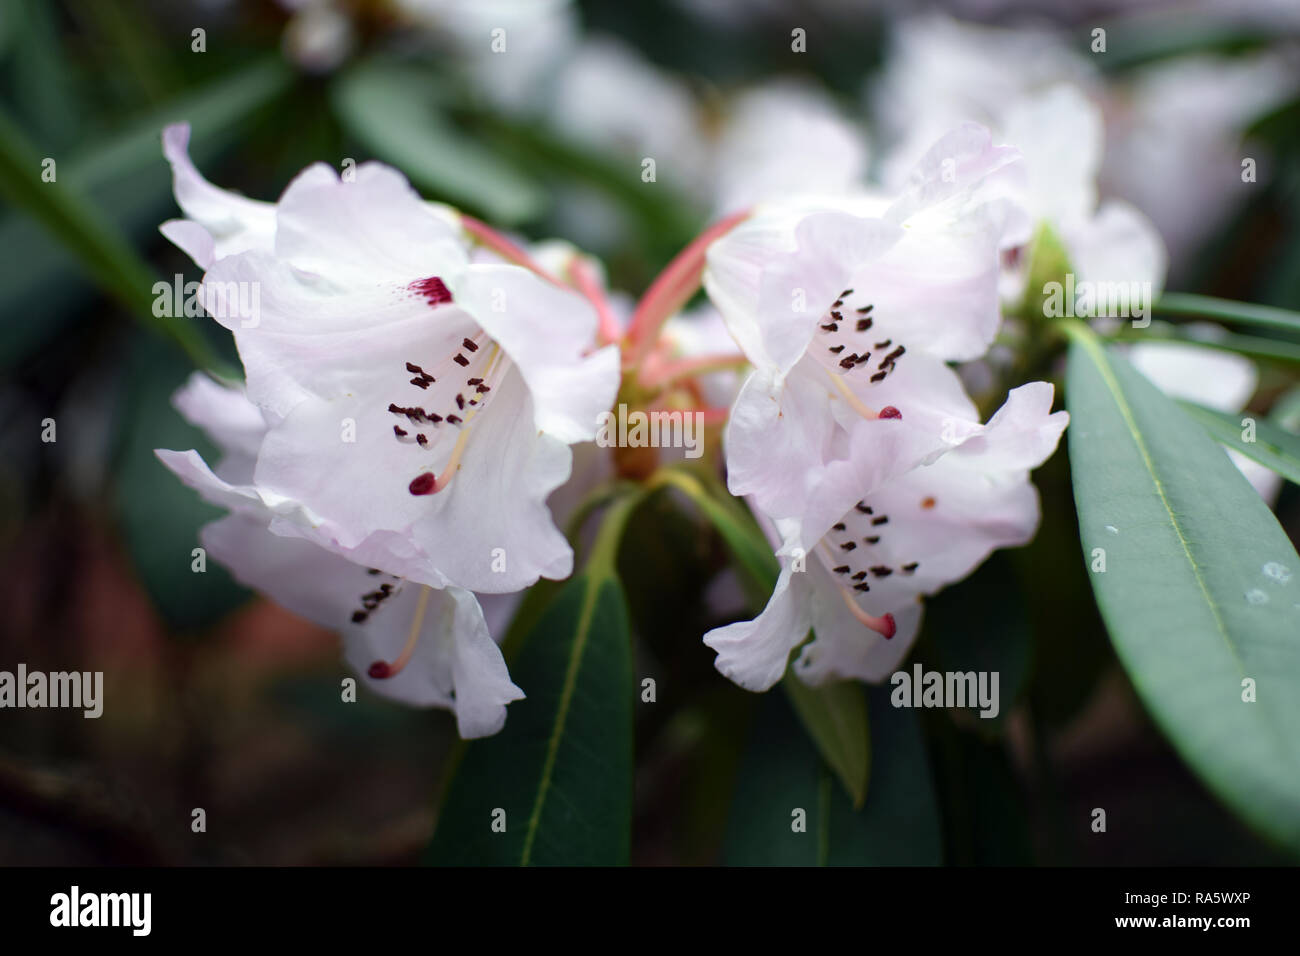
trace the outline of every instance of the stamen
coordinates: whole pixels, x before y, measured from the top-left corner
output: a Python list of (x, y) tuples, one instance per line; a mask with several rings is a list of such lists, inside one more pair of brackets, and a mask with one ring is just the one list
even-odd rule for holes
[(391, 663), (380, 660), (371, 664), (367, 674), (373, 679), (386, 679), (395, 676), (409, 663), (418, 641), (431, 589), (428, 585), (424, 585), (419, 598), (415, 614), (406, 643), (399, 656)]
[[(875, 420), (879, 418), (901, 418), (901, 412), (892, 406), (888, 406), (879, 413), (874, 412), (859, 399), (852, 391), (842, 377), (833, 373), (827, 368), (827, 375), (851, 407), (867, 420)], [(841, 361), (841, 365), (851, 360), (846, 359)], [(852, 367), (852, 361), (848, 367)]]
[(842, 591), (841, 594), (846, 605), (857, 620), (870, 629), (878, 633), (887, 640), (892, 639), (896, 633), (896, 622), (891, 612), (878, 617), (873, 617), (860, 608), (847, 591)]
[(460, 461), (471, 429), (467, 428), (460, 432), (450, 457), (441, 475), (436, 476), (431, 472), (425, 472), (413, 479), (408, 489), (412, 495), (420, 496), (437, 493), (446, 488), (459, 467)]

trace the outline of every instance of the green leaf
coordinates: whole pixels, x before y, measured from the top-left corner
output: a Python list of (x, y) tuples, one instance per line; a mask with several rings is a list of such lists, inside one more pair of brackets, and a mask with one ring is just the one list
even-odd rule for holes
[[(627, 610), (622, 590), (612, 570), (622, 525), (641, 499), (638, 495), (616, 503), (607, 515), (592, 556), (581, 574), (570, 580), (541, 616), (511, 662), (511, 676), (528, 696), (509, 705), (505, 730), (493, 737), (468, 743), (446, 791), (426, 861), (435, 865), (620, 865), (629, 862), (633, 763), (632, 708), (635, 697)], [(503, 810), (505, 832), (493, 829)]]
[(1259, 336), (1228, 333), (1209, 338), (1195, 331), (1189, 331), (1180, 326), (1160, 321), (1153, 321), (1146, 329), (1123, 327), (1106, 336), (1107, 341), (1130, 342), (1174, 341), (1204, 348), (1229, 351), (1261, 359), (1288, 364), (1300, 364), (1300, 343)]
[[(833, 785), (832, 773), (802, 733), (788, 701), (780, 695), (765, 694), (742, 762), (729, 821), (723, 861), (730, 865), (932, 865), (941, 863), (942, 845), (939, 810), (919, 723), (913, 711), (891, 706), (888, 687), (873, 688), (869, 696), (875, 769), (873, 785), (862, 808), (856, 811), (843, 791)], [(806, 825), (803, 833), (794, 828), (801, 809)]]
[(1165, 293), (1154, 304), (1153, 311), (1158, 314), (1213, 319), (1224, 322), (1245, 324), (1268, 329), (1300, 333), (1300, 313), (1291, 310), (1200, 295), (1181, 293)]
[[(1269, 45), (1269, 30), (1244, 24), (1234, 25), (1212, 15), (1172, 7), (1145, 15), (1126, 12), (1103, 24), (1109, 45), (1097, 59), (1102, 70), (1110, 73), (1138, 68), (1151, 63), (1176, 57), (1200, 54), (1236, 54)], [(1078, 37), (1078, 49), (1090, 50), (1094, 41), (1093, 26)]]
[[(1094, 592), (1118, 654), (1143, 702), (1180, 754), (1217, 795), (1262, 832), (1300, 851), (1300, 605), (1300, 558), (1268, 508), (1204, 430), (1115, 353), (1106, 350), (1085, 325), (1067, 326), (1072, 338), (1067, 375), (1070, 449), (1082, 545), (1090, 567), (1104, 554), (1105, 570), (1091, 573)], [(1255, 700), (1243, 702), (1245, 679), (1254, 681)]]
[[(866, 793), (870, 768), (870, 753), (865, 697), (861, 683), (855, 682), (834, 682), (815, 688), (806, 685), (791, 673), (781, 682), (798, 716), (822, 756), (836, 773), (855, 806), (861, 806)], [(717, 530), (740, 566), (743, 581), (756, 611), (761, 610), (771, 593), (779, 572), (779, 565), (766, 539), (750, 514), (729, 496), (721, 500), (708, 492), (694, 476), (678, 469), (663, 469), (656, 480), (670, 485), (685, 493)]]
[(220, 517), (226, 512), (205, 502), (164, 467), (154, 454), (154, 448), (197, 449), (210, 462), (215, 460), (215, 450), (201, 430), (187, 423), (171, 405), (171, 396), (191, 371), (159, 341), (137, 333), (124, 370), (125, 400), (119, 422), (119, 442), (114, 463), (113, 504), (123, 542), (134, 569), (159, 613), (173, 631), (196, 632), (213, 624), (248, 598), (248, 592), (234, 582), (219, 564), (209, 560), (203, 573), (192, 571), (193, 549), (199, 546), (199, 527)]
[(669, 485), (681, 491), (714, 527), (739, 565), (743, 585), (752, 603), (760, 609), (765, 605), (779, 574), (779, 564), (768, 542), (750, 514), (731, 497), (722, 498), (712, 495), (696, 477), (681, 469), (662, 469), (651, 482)]
[(971, 710), (972, 724), (977, 730), (988, 732), (1001, 729), (1022, 693), (1029, 677), (1032, 640), (1027, 610), (1028, 603), (1008, 555), (999, 551), (993, 555), (969, 578), (949, 587), (926, 602), (925, 636), (921, 643), (924, 653), (918, 656), (928, 669), (950, 672), (998, 673), (999, 713), (993, 718), (978, 717), (978, 710)]
[(540, 188), (497, 155), (471, 141), (442, 116), (435, 77), (418, 69), (376, 61), (356, 65), (340, 77), (333, 92), (337, 113), (348, 132), (383, 160), (400, 168), (413, 182), (434, 192), (441, 199), (476, 210), (498, 224), (513, 225), (538, 215), (546, 197)]
[(819, 753), (830, 766), (847, 791), (855, 808), (861, 808), (867, 795), (871, 762), (866, 696), (862, 684), (856, 681), (835, 681), (813, 688), (792, 674), (787, 674), (782, 685), (801, 722), (816, 745)]
[[(1029, 824), (1032, 814), (1023, 785), (1008, 756), (1008, 741), (991, 739), (962, 731), (933, 710), (922, 717), (932, 733), (934, 768), (942, 811), (946, 863), (954, 866), (1027, 866), (1036, 862)], [(1054, 794), (1048, 791), (1036, 794), (1039, 812), (1054, 810)]]
[[(1300, 485), (1300, 436), (1289, 433), (1265, 418), (1246, 412), (1231, 414), (1208, 408), (1192, 402), (1183, 401), (1179, 403), (1191, 418), (1203, 425), (1215, 440), (1265, 466), (1293, 482)], [(1243, 439), (1243, 418), (1253, 422), (1254, 440), (1249, 442)]]
[(6, 173), (0, 191), (36, 221), (11, 214), (0, 222), (0, 244), (13, 251), (0, 265), (0, 311), (41, 309), (42, 322), (12, 324), (0, 344), (0, 364), (10, 366), (61, 328), (66, 309), (79, 299), (75, 273), (88, 271), (99, 286), (123, 303), (143, 324), (174, 339), (198, 365), (228, 374), (191, 319), (153, 316), (155, 271), (137, 255), (125, 233), (153, 227), (171, 208), (171, 175), (161, 153), (159, 133), (165, 123), (183, 119), (192, 122), (194, 152), (198, 155), (238, 134), (243, 122), (285, 90), (292, 74), (278, 60), (260, 60), (195, 92), (187, 92), (160, 109), (67, 158), (57, 156), (57, 180), (51, 183), (41, 182), (41, 158), (15, 125), (0, 111), (0, 169)]

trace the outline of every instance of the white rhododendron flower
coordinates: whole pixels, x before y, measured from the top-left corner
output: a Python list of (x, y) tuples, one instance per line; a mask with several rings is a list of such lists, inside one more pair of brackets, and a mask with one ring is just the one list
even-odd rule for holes
[[(288, 585), (274, 569), (299, 543), (326, 550), (391, 586), (371, 607), (352, 586), (322, 606), (326, 619), (354, 606), (358, 625), (368, 628), (389, 596), (428, 613), (426, 602), (441, 607), (427, 626), (455, 635), (451, 646), (477, 648), (482, 616), (469, 590), (503, 594), (572, 572), (572, 550), (553, 523), (545, 499), (570, 476), (572, 443), (594, 439), (599, 413), (612, 404), (619, 377), (616, 347), (593, 351), (597, 316), (583, 298), (518, 265), (474, 261), (454, 215), (423, 202), (399, 173), (378, 164), (364, 164), (343, 179), (321, 163), (302, 172), (275, 205), (251, 201), (211, 186), (196, 172), (185, 152), (189, 129), (175, 125), (163, 134), (185, 220), (164, 224), (163, 232), (207, 270), (202, 293), (209, 311), (233, 333), (247, 376), (243, 429), (245, 463), (214, 473), (195, 452), (159, 452), (165, 463), (208, 499), (252, 518), (224, 526), (219, 546), (242, 579), (274, 596)], [(388, 611), (370, 639), (353, 643), (376, 650), (371, 676), (395, 679), (415, 655), (430, 653), (421, 687), (392, 684), (388, 691), (416, 703), (447, 703), (453, 685), (443, 664), (456, 660), (422, 641), (418, 626), (393, 658), (383, 654), (402, 614)], [(490, 681), (492, 707), (515, 693), (502, 668)], [(284, 601), (296, 609), (307, 608), (301, 594), (286, 591)], [(239, 560), (237, 541), (262, 549)], [(417, 598), (420, 584), (447, 591)], [(456, 696), (458, 710), (481, 705)], [(269, 535), (250, 534), (259, 523)]]
[[(921, 619), (916, 599), (965, 576), (995, 548), (1026, 542), (1038, 523), (1037, 497), (1027, 473), (1052, 453), (1068, 417), (1051, 413), (1052, 387), (1040, 382), (1018, 389), (986, 426), (947, 362), (977, 359), (988, 349), (999, 326), (999, 254), (1014, 217), (1002, 201), (977, 199), (980, 187), (1018, 158), (1016, 150), (994, 145), (986, 129), (969, 123), (944, 137), (925, 155), (904, 194), (886, 205), (872, 198), (841, 200), (840, 208), (880, 211), (866, 216), (820, 208), (814, 203), (761, 211), (710, 247), (704, 283), (755, 370), (738, 396), (726, 434), (729, 488), (749, 499), (780, 539), (784, 567), (772, 598), (758, 619), (715, 630), (706, 636), (721, 671), (748, 689), (764, 690), (783, 675), (789, 652), (822, 622), (817, 649), (804, 658), (801, 672), (814, 682), (832, 675), (879, 677), (905, 653)], [(883, 655), (875, 646), (901, 636)]]
[(759, 201), (805, 191), (812, 182), (821, 194), (848, 192), (864, 179), (868, 162), (867, 136), (861, 128), (843, 118), (829, 94), (813, 84), (782, 78), (751, 89), (735, 97), (713, 150), (714, 208), (721, 214), (730, 213)]
[[(1031, 240), (1033, 226), (1046, 223), (1062, 243), (1077, 282), (1121, 284), (1132, 308), (1147, 308), (1163, 287), (1167, 263), (1164, 241), (1149, 219), (1129, 203), (1115, 199), (1098, 201), (1097, 180), (1103, 152), (1103, 125), (1101, 111), (1075, 87), (1062, 85), (1021, 98), (1005, 111), (1000, 133), (1022, 151), (1024, 176), (1013, 197), (1029, 216), (1030, 224), (1017, 247)], [(1023, 293), (1029, 255), (1014, 257), (1013, 282), (1004, 291), (1015, 298)]]
[[(431, 589), (366, 566), (359, 555), (313, 542), (309, 537), (271, 532), (277, 514), (255, 495), (219, 494), (220, 486), (201, 477), (206, 473), (194, 452), (159, 451), (160, 458), (213, 502), (230, 507), (232, 513), (200, 529), (200, 540), (209, 555), (229, 569), (238, 581), (269, 596), (282, 606), (341, 635), (347, 660), (374, 691), (411, 705), (454, 709), (460, 734), (467, 738), (495, 734), (504, 725), (507, 703), (525, 696), (509, 679), (505, 662), (473, 593), (460, 588)], [(222, 386), (196, 372), (173, 399), (177, 407), (190, 422), (204, 429), (223, 454), (214, 471), (224, 481), (237, 484), (249, 479), (267, 425), (262, 413), (237, 389)]]
[(208, 270), (203, 290), (221, 324), (233, 331), (246, 372), (248, 395), (270, 422), (250, 482), (261, 498), (281, 510), (293, 502), (340, 548), (370, 547), (374, 565), (420, 583), (495, 592), (517, 591), (543, 576), (564, 578), (572, 569), (572, 553), (544, 507), (546, 496), (569, 476), (571, 443), (594, 439), (598, 414), (609, 407), (618, 383), (618, 355), (612, 347), (590, 354), (597, 318), (585, 300), (517, 265), (471, 263), (466, 243), (452, 222), (425, 205), (398, 172), (377, 164), (363, 164), (349, 183), (321, 163), (299, 174), (276, 206), (257, 204), (218, 190), (200, 179), (184, 154), (185, 128), (172, 126), (166, 135), (180, 203), (190, 219), (163, 230)]
[(852, 467), (881, 467), (875, 447), (901, 414), (910, 425), (898, 440), (913, 439), (910, 454), (900, 445), (895, 467), (902, 471), (934, 452), (943, 429), (950, 445), (963, 437), (961, 429), (978, 416), (947, 362), (974, 359), (985, 353), (999, 326), (998, 252), (1008, 215), (1000, 202), (973, 203), (974, 187), (1016, 159), (1016, 150), (993, 145), (986, 130), (972, 124), (958, 129), (936, 144), (917, 168), (912, 186), (892, 202), (868, 196), (763, 208), (710, 248), (704, 282), (734, 338), (755, 368), (736, 401), (726, 433), (729, 486), (734, 495), (754, 497), (763, 512), (782, 519), (817, 514), (823, 529), (854, 502)]
[[(1040, 381), (1013, 390), (1002, 410), (932, 464), (919, 466), (858, 489), (862, 496), (809, 546), (790, 522), (775, 522), (787, 534), (781, 551), (782, 569), (771, 599), (757, 619), (726, 625), (707, 634), (704, 641), (717, 652), (717, 669), (748, 690), (765, 691), (783, 676), (790, 652), (813, 630), (817, 638), (803, 649), (795, 665), (797, 675), (813, 685), (832, 678), (884, 679), (903, 660), (922, 620), (919, 597), (933, 594), (968, 575), (997, 548), (1023, 545), (1032, 538), (1039, 520), (1038, 496), (1028, 472), (1051, 456), (1068, 421), (1067, 412), (1051, 413), (1053, 387)], [(882, 441), (874, 451), (883, 475), (895, 445)]]
[(963, 122), (976, 122), (998, 130), (1006, 109), (1023, 97), (1064, 82), (1088, 89), (1096, 87), (1094, 66), (1074, 48), (1066, 34), (1049, 27), (1001, 27), (963, 22), (938, 13), (911, 17), (897, 23), (891, 31), (885, 61), (880, 74), (865, 86), (884, 152), (881, 177), (886, 186), (902, 184), (916, 158), (945, 131)]

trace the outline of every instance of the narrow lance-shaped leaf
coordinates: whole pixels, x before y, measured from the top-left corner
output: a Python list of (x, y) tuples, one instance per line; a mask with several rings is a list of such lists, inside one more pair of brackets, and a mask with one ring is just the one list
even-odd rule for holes
[(1230, 414), (1189, 402), (1180, 402), (1187, 414), (1202, 425), (1216, 441), (1262, 464), (1291, 481), (1300, 484), (1300, 436), (1287, 432), (1269, 420), (1248, 412)]
[[(66, 281), (69, 268), (79, 264), (146, 325), (174, 339), (198, 365), (229, 374), (212, 355), (193, 320), (157, 318), (153, 313), (154, 272), (136, 255), (125, 233), (147, 225), (151, 230), (170, 207), (171, 177), (162, 155), (159, 134), (165, 123), (182, 120), (191, 122), (196, 150), (231, 139), (242, 128), (243, 122), (288, 88), (292, 75), (279, 59), (262, 60), (197, 90), (185, 92), (155, 112), (67, 157), (39, 157), (15, 125), (0, 137), (0, 168), (9, 171), (0, 189), (17, 207), (26, 209), (42, 228), (14, 214), (0, 221), (0, 241), (14, 252), (0, 266), (0, 306), (21, 310), (38, 301), (45, 312), (76, 296), (75, 284)], [(58, 330), (57, 316), (47, 315), (45, 323), (24, 323), (11, 328), (0, 346), (0, 357), (7, 365), (41, 343), (43, 332)], [(53, 182), (41, 181), (45, 158), (54, 159)], [(0, 113), (0, 129), (13, 122)]]
[(439, 194), (436, 198), (471, 207), (496, 223), (511, 224), (530, 218), (540, 210), (545, 198), (539, 187), (492, 152), (469, 140), (440, 114), (432, 74), (376, 61), (357, 65), (341, 77), (335, 90), (336, 111), (349, 132), (381, 159), (400, 167), (414, 182)]
[(1147, 708), (1181, 755), (1216, 794), (1261, 831), (1300, 851), (1300, 698), (1294, 691), (1300, 676), (1300, 558), (1268, 508), (1200, 426), (1082, 325), (1073, 325), (1068, 377), (1070, 451), (1081, 538), (1098, 602), (1119, 657)]
[[(861, 806), (866, 795), (870, 770), (870, 750), (866, 701), (862, 686), (854, 681), (832, 682), (819, 687), (810, 687), (790, 673), (781, 683), (795, 711), (821, 755), (839, 778), (855, 806)], [(691, 475), (679, 470), (666, 469), (659, 473), (662, 480), (685, 493), (717, 530), (739, 565), (742, 579), (757, 611), (765, 603), (776, 581), (779, 566), (762, 532), (742, 507), (729, 499), (724, 502), (714, 497)]]
[(614, 566), (619, 536), (639, 497), (627, 497), (610, 508), (587, 566), (564, 586), (524, 640), (511, 664), (511, 677), (528, 696), (510, 705), (505, 728), (498, 735), (467, 744), (445, 794), (427, 861), (436, 865), (620, 865), (629, 862), (633, 771), (632, 707), (634, 695), (628, 615)]
[(872, 688), (869, 700), (875, 747), (872, 787), (862, 808), (856, 810), (798, 726), (788, 702), (779, 695), (766, 694), (751, 732), (751, 741), (742, 760), (726, 838), (724, 862), (731, 865), (931, 865), (941, 863), (942, 841), (938, 804), (919, 722), (914, 711), (892, 707), (889, 686)]
[(1244, 324), (1266, 329), (1300, 334), (1300, 313), (1288, 309), (1186, 293), (1166, 293), (1154, 303), (1154, 311), (1159, 314), (1198, 318), (1207, 318), (1225, 322)]

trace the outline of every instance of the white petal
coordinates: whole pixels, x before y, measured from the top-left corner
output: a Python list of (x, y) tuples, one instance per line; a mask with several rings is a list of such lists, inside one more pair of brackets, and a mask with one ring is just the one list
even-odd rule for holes
[(474, 424), (459, 470), (445, 490), (423, 499), (431, 505), (410, 530), (414, 538), (429, 553), (441, 572), (456, 584), (479, 592), (502, 593), (529, 587), (540, 577), (562, 579), (572, 572), (573, 555), (567, 541), (555, 526), (546, 502), (549, 495), (569, 478), (573, 457), (567, 444), (537, 430), (528, 392), (520, 376), (511, 374), (501, 383), (499, 395)]
[(1038, 467), (1053, 453), (1070, 418), (1066, 411), (1051, 412), (1054, 392), (1053, 386), (1046, 382), (1031, 382), (1009, 391), (1007, 400), (989, 421), (980, 434), (975, 435), (948, 454), (962, 467), (979, 469), (990, 474), (1014, 474)]
[[(462, 268), (468, 259), (459, 235), (443, 216), (428, 207), (400, 173), (379, 163), (363, 163), (355, 169), (353, 178), (346, 182), (322, 163), (308, 168), (288, 186), (277, 207), (275, 254), (337, 286), (359, 290), (386, 279), (405, 282), (430, 276), (446, 277)], [(368, 320), (364, 314), (353, 319), (359, 326)]]
[(405, 388), (410, 377), (404, 363), (412, 360), (436, 376), (460, 374), (451, 364), (464, 338), (478, 334), (479, 327), (467, 313), (450, 302), (433, 306), (407, 281), (373, 279), (356, 285), (345, 275), (342, 282), (301, 270), (269, 254), (252, 252), (219, 260), (204, 279), (204, 294), (217, 321), (233, 331), (246, 372), (248, 398), (277, 416), (285, 417), (304, 399), (368, 394), (363, 383), (379, 384), (394, 396), (382, 399), (384, 407)]
[(573, 291), (556, 287), (523, 267), (508, 265), (471, 265), (454, 280), (454, 300), (469, 312), (515, 363), (531, 391), (538, 428), (567, 443), (595, 439), (600, 414), (612, 406), (619, 383), (619, 355), (614, 345), (585, 356), (596, 339), (597, 318), (591, 306)]
[(781, 679), (785, 672), (790, 652), (807, 637), (810, 621), (804, 572), (792, 572), (791, 563), (786, 561), (767, 605), (761, 614), (752, 621), (734, 623), (708, 632), (704, 638), (704, 643), (717, 652), (715, 665), (721, 673), (743, 688), (753, 691), (765, 691)]
[(464, 738), (488, 736), (500, 731), (506, 720), (506, 703), (524, 698), (524, 693), (511, 682), (501, 651), (490, 635), (481, 609), (474, 595), (462, 589), (454, 588), (447, 592), (456, 603), (457, 609), (453, 635), (454, 639), (452, 680), (459, 733)]
[(191, 227), (165, 229), (164, 233), (205, 268), (211, 264), (212, 256), (221, 257), (256, 248), (270, 248), (275, 232), (275, 208), (272, 204), (255, 201), (215, 187), (201, 176), (190, 160), (187, 151), (190, 133), (189, 124), (168, 125), (163, 132), (163, 151), (172, 168), (174, 192), (178, 203), (187, 216), (208, 233), (212, 241), (210, 245)]
[(816, 686), (829, 680), (852, 679), (879, 682), (895, 670), (908, 653), (919, 631), (923, 608), (919, 601), (911, 600), (889, 609), (878, 602), (864, 601), (864, 608), (874, 616), (891, 613), (897, 626), (893, 638), (887, 640), (876, 632), (865, 627), (847, 608), (831, 575), (819, 562), (810, 562), (807, 571), (813, 591), (812, 623), (816, 639), (803, 648), (794, 666), (795, 673), (808, 684)]
[[(505, 722), (505, 704), (524, 695), (510, 682), (500, 650), (491, 639), (474, 595), (458, 589), (430, 590), (425, 600), (419, 636), (409, 663), (391, 678), (373, 679), (366, 673), (374, 661), (394, 662), (403, 651), (420, 608), (422, 587), (368, 570), (300, 539), (275, 536), (256, 518), (234, 514), (203, 528), (200, 538), (210, 554), (228, 568), (240, 582), (265, 593), (282, 606), (343, 635), (346, 657), (364, 683), (377, 693), (411, 705), (454, 708), (463, 738), (495, 734)], [(362, 598), (387, 582), (394, 593), (368, 613), (363, 623), (352, 622), (353, 613), (362, 609)]]
[(1083, 224), (1065, 231), (1062, 236), (1073, 267), (1079, 278), (1094, 283), (1138, 283), (1143, 297), (1140, 301), (1148, 308), (1162, 291), (1167, 267), (1167, 255), (1163, 240), (1149, 219), (1135, 208), (1122, 201), (1112, 200), (1104, 203), (1095, 216)]
[[(886, 218), (900, 223), (924, 211), (935, 211), (937, 207), (967, 202), (977, 187), (989, 176), (1020, 160), (1020, 151), (1013, 146), (994, 146), (990, 130), (975, 123), (964, 123), (940, 137), (917, 163), (910, 174), (907, 187), (886, 213)], [(952, 214), (957, 210), (951, 208), (944, 211)]]
[(223, 453), (223, 461), (218, 470), (226, 480), (236, 483), (251, 481), (253, 464), (267, 429), (267, 423), (261, 411), (249, 401), (242, 389), (221, 385), (203, 372), (195, 372), (172, 397), (173, 404), (187, 421), (203, 429)]
[(1169, 397), (1192, 401), (1221, 411), (1235, 412), (1243, 408), (1255, 392), (1258, 384), (1258, 374), (1255, 364), (1248, 358), (1231, 352), (1178, 342), (1152, 342), (1136, 344), (1129, 348), (1127, 356), (1132, 365)]
[(812, 480), (828, 454), (833, 421), (826, 386), (814, 378), (821, 370), (801, 365), (782, 381), (766, 370), (755, 370), (743, 384), (724, 431), (729, 488), (735, 496), (753, 495), (764, 512), (781, 517), (798, 514), (803, 507)]
[(864, 177), (867, 161), (866, 141), (861, 130), (841, 117), (833, 102), (820, 87), (782, 79), (742, 94), (729, 112), (729, 119), (715, 152), (717, 191), (714, 207), (727, 214), (759, 201), (803, 191), (813, 182), (821, 191), (832, 193), (847, 190)]
[(770, 222), (760, 217), (742, 224), (710, 247), (704, 280), (708, 292), (743, 351), (753, 364), (787, 373), (805, 352), (816, 333), (818, 323), (864, 265), (882, 255), (903, 235), (897, 227), (882, 220), (826, 211), (801, 216), (793, 227), (784, 221)]
[(1082, 222), (1092, 215), (1097, 203), (1096, 178), (1100, 166), (1102, 145), (1101, 111), (1074, 86), (1059, 85), (1018, 100), (1007, 112), (1001, 125), (1003, 139), (1018, 146), (1023, 153), (1027, 184), (1024, 200), (1035, 219), (1056, 223)]

